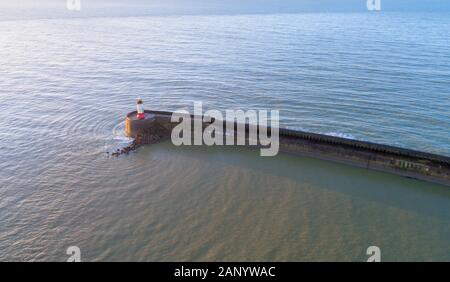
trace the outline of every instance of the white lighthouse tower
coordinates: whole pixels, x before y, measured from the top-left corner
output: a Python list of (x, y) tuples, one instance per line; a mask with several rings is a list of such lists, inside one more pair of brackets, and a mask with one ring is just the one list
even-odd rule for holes
[(137, 119), (145, 119), (145, 113), (143, 105), (143, 100), (140, 98), (139, 98), (136, 103), (137, 109)]

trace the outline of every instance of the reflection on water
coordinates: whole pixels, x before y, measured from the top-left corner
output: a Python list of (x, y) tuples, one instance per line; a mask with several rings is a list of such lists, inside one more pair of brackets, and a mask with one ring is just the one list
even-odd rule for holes
[(80, 163), (80, 156), (57, 156), (58, 167), (47, 169), (22, 191), (14, 193), (15, 199), (20, 192), (23, 196), (1, 207), (8, 212), (1, 215), (1, 259), (26, 259), (65, 260), (65, 247), (77, 244), (82, 250), (84, 260), (272, 260), (366, 260), (365, 250), (369, 245), (381, 247), (383, 260), (450, 260), (450, 190), (446, 187), (357, 168), (283, 154), (275, 158), (260, 158), (256, 150), (242, 148), (174, 147), (169, 143), (144, 147), (127, 157), (108, 159), (105, 155), (87, 156), (91, 161)]

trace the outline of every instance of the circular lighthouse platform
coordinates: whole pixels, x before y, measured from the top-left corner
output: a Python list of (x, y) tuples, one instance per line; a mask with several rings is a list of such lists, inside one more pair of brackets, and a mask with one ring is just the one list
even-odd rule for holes
[(128, 114), (127, 113), (125, 124), (125, 135), (132, 138), (135, 138), (139, 132), (145, 131), (152, 127), (152, 126), (155, 122), (156, 114), (148, 111), (145, 111), (145, 117), (144, 119), (140, 119), (139, 120), (137, 111), (135, 111)]

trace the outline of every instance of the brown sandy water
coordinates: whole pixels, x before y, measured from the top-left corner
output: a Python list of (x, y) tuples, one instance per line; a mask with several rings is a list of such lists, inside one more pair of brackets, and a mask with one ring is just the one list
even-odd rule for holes
[[(225, 147), (175, 147), (169, 143), (141, 147), (137, 152), (124, 157), (98, 160), (92, 159), (92, 163), (85, 168), (60, 177), (70, 178), (71, 182), (56, 178), (49, 179), (49, 172), (43, 173), (35, 190), (12, 209), (7, 217), (2, 213), (1, 260), (65, 260), (65, 248), (72, 245), (80, 246), (83, 260), (136, 260), (165, 261), (205, 260), (258, 261), (315, 261), (319, 260), (362, 261), (367, 258), (365, 251), (371, 244), (380, 247), (384, 261), (413, 260), (450, 260), (450, 190), (446, 187), (387, 174), (311, 159), (281, 154), (275, 158), (260, 158), (257, 150)], [(68, 163), (54, 169), (63, 174)], [(113, 175), (104, 178), (101, 174)]]

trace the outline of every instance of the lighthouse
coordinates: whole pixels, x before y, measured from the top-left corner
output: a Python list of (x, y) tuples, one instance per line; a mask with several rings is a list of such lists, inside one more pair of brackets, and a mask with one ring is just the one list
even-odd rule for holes
[(139, 98), (136, 103), (137, 107), (137, 119), (145, 119), (145, 114), (143, 104), (143, 100)]

